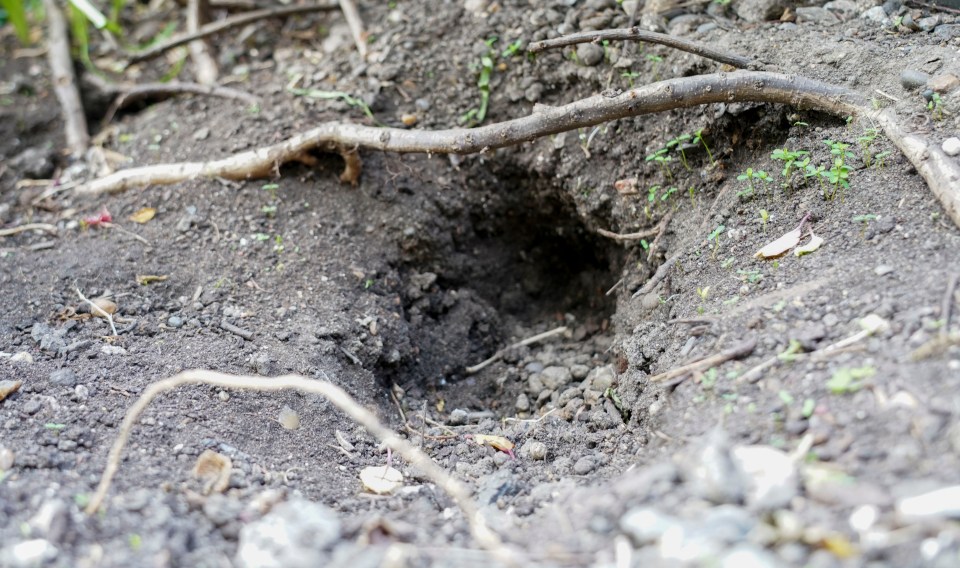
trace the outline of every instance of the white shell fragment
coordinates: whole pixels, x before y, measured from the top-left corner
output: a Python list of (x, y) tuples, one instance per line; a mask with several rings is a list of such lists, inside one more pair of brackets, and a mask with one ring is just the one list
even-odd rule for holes
[(288, 406), (284, 406), (280, 411), (278, 421), (285, 429), (292, 430), (297, 430), (300, 426), (300, 419), (298, 413)]

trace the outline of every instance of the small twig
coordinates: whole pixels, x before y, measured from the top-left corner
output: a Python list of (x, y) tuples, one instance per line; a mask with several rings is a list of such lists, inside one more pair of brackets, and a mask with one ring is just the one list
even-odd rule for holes
[(118, 336), (119, 335), (116, 328), (112, 314), (108, 313), (99, 306), (84, 296), (77, 286), (75, 290), (81, 300), (89, 305), (92, 310), (98, 313), (108, 321), (114, 336)]
[[(219, 71), (217, 63), (211, 52), (211, 48), (204, 39), (198, 39), (190, 42), (188, 46), (193, 64), (194, 72), (198, 82), (205, 85), (214, 85), (217, 81)], [(201, 25), (206, 23), (206, 15), (208, 4), (205, 0), (187, 0), (187, 33), (197, 33)]]
[(212, 96), (243, 101), (249, 105), (259, 104), (259, 99), (255, 96), (241, 90), (213, 85), (205, 85), (187, 82), (172, 82), (170, 83), (149, 83), (126, 87), (104, 86), (106, 91), (117, 91), (119, 95), (110, 106), (103, 119), (101, 124), (108, 124), (119, 110), (138, 100), (161, 97), (166, 97), (181, 94), (191, 94)]
[(522, 419), (511, 417), (507, 417), (502, 420), (505, 422), (532, 423), (539, 423), (550, 415), (558, 409), (554, 407), (539, 417), (535, 419)]
[(619, 234), (603, 229), (598, 228), (597, 233), (605, 237), (610, 238), (619, 242), (626, 242), (644, 239), (656, 235), (659, 230), (659, 226), (648, 229), (632, 233)]
[(15, 235), (29, 231), (43, 231), (57, 236), (57, 229), (54, 225), (42, 223), (29, 223), (5, 229), (0, 229), (0, 237), (6, 237)]
[(146, 245), (147, 246), (152, 247), (152, 243), (143, 237), (124, 228), (114, 223), (108, 222), (101, 222), (100, 225), (106, 228), (119, 230), (118, 231), (128, 235)]
[(339, 5), (335, 0), (319, 1), (316, 4), (257, 10), (227, 18), (221, 21), (206, 25), (195, 32), (180, 34), (150, 48), (130, 55), (129, 60), (130, 65), (152, 59), (172, 49), (199, 39), (206, 38), (236, 27), (243, 26), (250, 23), (269, 18), (281, 18), (297, 14), (336, 9)]
[(362, 59), (366, 60), (367, 54), (367, 48), (363, 23), (358, 10), (353, 0), (339, 0), (340, 9), (345, 18), (358, 51)]
[(751, 59), (727, 52), (696, 42), (665, 34), (643, 30), (638, 27), (629, 28), (582, 32), (568, 35), (553, 39), (535, 42), (528, 46), (528, 51), (533, 53), (583, 43), (599, 43), (603, 41), (620, 40), (631, 40), (662, 45), (697, 55), (738, 68), (745, 69), (758, 67), (758, 63)]
[(491, 364), (499, 360), (508, 350), (526, 346), (565, 333), (569, 330), (566, 326), (562, 326), (533, 336), (512, 344), (507, 347), (496, 352), (494, 355), (478, 364), (465, 369), (466, 374), (473, 374), (485, 368)]
[(889, 94), (879, 89), (875, 89), (874, 91), (878, 94), (894, 102), (900, 102), (900, 99)]
[(605, 292), (605, 296), (609, 296), (615, 292), (624, 282), (626, 278), (621, 278), (609, 289)]
[(632, 295), (633, 299), (646, 294), (659, 284), (667, 275), (675, 263), (679, 260), (683, 253), (678, 253), (665, 261), (642, 287)]
[(164, 379), (149, 386), (126, 413), (108, 457), (106, 467), (96, 491), (85, 509), (86, 515), (93, 515), (99, 510), (109, 490), (111, 482), (119, 468), (124, 448), (139, 417), (152, 400), (159, 395), (184, 385), (199, 384), (229, 388), (272, 392), (291, 389), (322, 396), (364, 428), (448, 494), (464, 514), (473, 537), (480, 546), (494, 554), (498, 560), (512, 566), (524, 565), (520, 551), (508, 549), (497, 534), (487, 526), (483, 516), (471, 499), (470, 492), (463, 484), (448, 474), (429, 457), (381, 423), (375, 415), (361, 406), (341, 388), (328, 382), (313, 380), (297, 375), (288, 375), (271, 378), (248, 376), (236, 376), (210, 371), (192, 370)]
[(220, 321), (220, 328), (224, 330), (234, 334), (248, 341), (252, 340), (254, 336), (254, 332), (239, 327), (225, 320)]
[(662, 382), (693, 372), (710, 368), (731, 360), (742, 358), (752, 353), (757, 343), (756, 337), (752, 337), (739, 344), (720, 353), (699, 359), (674, 369), (648, 378), (647, 382)]
[(89, 146), (90, 138), (84, 110), (77, 86), (77, 82), (70, 50), (70, 44), (66, 21), (56, 0), (43, 0), (47, 20), (48, 34), (47, 40), (48, 52), (48, 60), (51, 70), (53, 87), (61, 108), (68, 149), (76, 156), (82, 156)]
[(943, 324), (940, 330), (940, 336), (943, 340), (948, 337), (950, 328), (953, 304), (955, 303), (955, 292), (960, 278), (960, 274), (953, 274), (949, 280), (941, 305), (941, 311), (940, 316), (943, 321)]

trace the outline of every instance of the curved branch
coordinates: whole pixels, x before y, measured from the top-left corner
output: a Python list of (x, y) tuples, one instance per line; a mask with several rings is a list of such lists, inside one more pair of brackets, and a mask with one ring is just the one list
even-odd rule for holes
[(757, 61), (733, 53), (727, 52), (696, 42), (665, 34), (643, 30), (638, 27), (629, 28), (582, 32), (532, 43), (528, 47), (529, 52), (536, 53), (547, 50), (583, 43), (598, 43), (605, 40), (631, 40), (662, 45), (700, 56), (743, 69), (756, 69), (759, 65)]

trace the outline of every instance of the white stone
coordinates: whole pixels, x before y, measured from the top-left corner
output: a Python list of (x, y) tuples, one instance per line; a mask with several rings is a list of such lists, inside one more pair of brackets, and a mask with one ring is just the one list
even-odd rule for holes
[(731, 456), (734, 463), (743, 474), (746, 487), (746, 496), (747, 504), (760, 509), (769, 510), (787, 506), (792, 498), (797, 495), (799, 487), (799, 477), (794, 460), (785, 453), (770, 447), (762, 446), (737, 446), (732, 449)]
[(960, 484), (939, 489), (919, 495), (900, 499), (896, 504), (896, 511), (903, 520), (912, 521), (943, 517), (960, 518)]
[(942, 148), (944, 152), (950, 156), (955, 156), (960, 155), (960, 138), (956, 137), (952, 137), (945, 140), (942, 144)]

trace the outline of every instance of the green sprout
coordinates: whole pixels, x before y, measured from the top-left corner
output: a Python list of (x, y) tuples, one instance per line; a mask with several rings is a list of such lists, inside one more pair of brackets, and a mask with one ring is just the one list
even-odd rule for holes
[(661, 187), (660, 185), (654, 185), (648, 188), (648, 194), (647, 199), (649, 204), (656, 205), (656, 199), (657, 193)]
[(759, 213), (762, 230), (765, 234), (767, 223), (769, 221), (770, 215), (768, 211), (764, 209), (760, 209)]
[(695, 189), (692, 185), (688, 190), (688, 195), (690, 199), (692, 209), (696, 207)]
[(329, 91), (313, 89), (292, 88), (288, 88), (289, 92), (295, 95), (320, 100), (341, 100), (350, 107), (359, 109), (372, 121), (379, 126), (383, 126), (383, 124), (376, 120), (371, 109), (364, 101), (344, 92), (338, 91)]
[(785, 180), (783, 184), (783, 188), (791, 187), (792, 183), (793, 173), (797, 170), (803, 167), (804, 164), (796, 164), (802, 157), (810, 153), (806, 151), (791, 151), (784, 148), (774, 151), (771, 155), (772, 159), (784, 162), (784, 167), (782, 171), (782, 175)]
[(672, 186), (663, 191), (660, 197), (660, 201), (667, 201), (671, 195), (677, 192), (677, 188)]
[(880, 217), (874, 214), (866, 214), (864, 215), (860, 215), (854, 216), (851, 220), (855, 223), (861, 223), (861, 230), (860, 235), (862, 239), (865, 235), (866, 229), (870, 221), (876, 220)]
[(944, 116), (943, 106), (941, 96), (937, 92), (932, 93), (931, 98), (927, 105), (927, 108), (935, 120), (942, 120)]
[(721, 224), (716, 227), (710, 234), (708, 237), (708, 242), (712, 241), (714, 244), (712, 256), (715, 261), (716, 259), (716, 255), (719, 247), (720, 237), (724, 230), (725, 230), (725, 226)]
[(859, 391), (864, 385), (866, 380), (876, 374), (876, 369), (870, 365), (857, 368), (841, 368), (834, 372), (831, 378), (827, 381), (826, 386), (832, 394), (850, 394)]
[(675, 147), (680, 155), (682, 164), (687, 171), (691, 170), (688, 164), (683, 146), (683, 142), (691, 139), (691, 134), (683, 134), (676, 137), (666, 143), (666, 148), (670, 149)]
[(877, 168), (881, 169), (885, 167), (886, 163), (886, 159), (891, 155), (891, 151), (884, 151), (880, 152), (873, 156), (874, 163)]
[(870, 147), (881, 131), (877, 128), (868, 128), (863, 135), (857, 138), (857, 141), (861, 148), (861, 156), (866, 167), (870, 167), (873, 163), (874, 157), (870, 152)]
[(711, 166), (714, 166), (715, 164), (712, 154), (703, 136), (703, 127), (693, 133), (693, 144), (701, 144), (707, 153)]
[(746, 171), (738, 176), (737, 179), (741, 181), (747, 181), (748, 187), (747, 189), (737, 193), (738, 196), (743, 197), (750, 196), (754, 194), (756, 190), (755, 182), (769, 182), (771, 178), (764, 170), (755, 170), (751, 167), (748, 167)]
[(663, 57), (653, 54), (648, 54), (644, 57), (652, 63), (652, 68), (653, 76), (655, 81), (659, 81), (659, 66), (663, 61)]
[(501, 57), (505, 59), (512, 57), (520, 53), (522, 44), (522, 40), (518, 39), (513, 42), (505, 49), (501, 53)]
[(641, 74), (638, 72), (626, 71), (621, 73), (621, 77), (627, 79), (628, 84), (630, 89), (634, 88), (634, 79), (640, 78)]
[(673, 161), (671, 156), (667, 155), (669, 149), (665, 148), (661, 148), (654, 153), (645, 158), (646, 162), (654, 161), (658, 163), (666, 177), (672, 180), (673, 178), (671, 170), (667, 164)]

